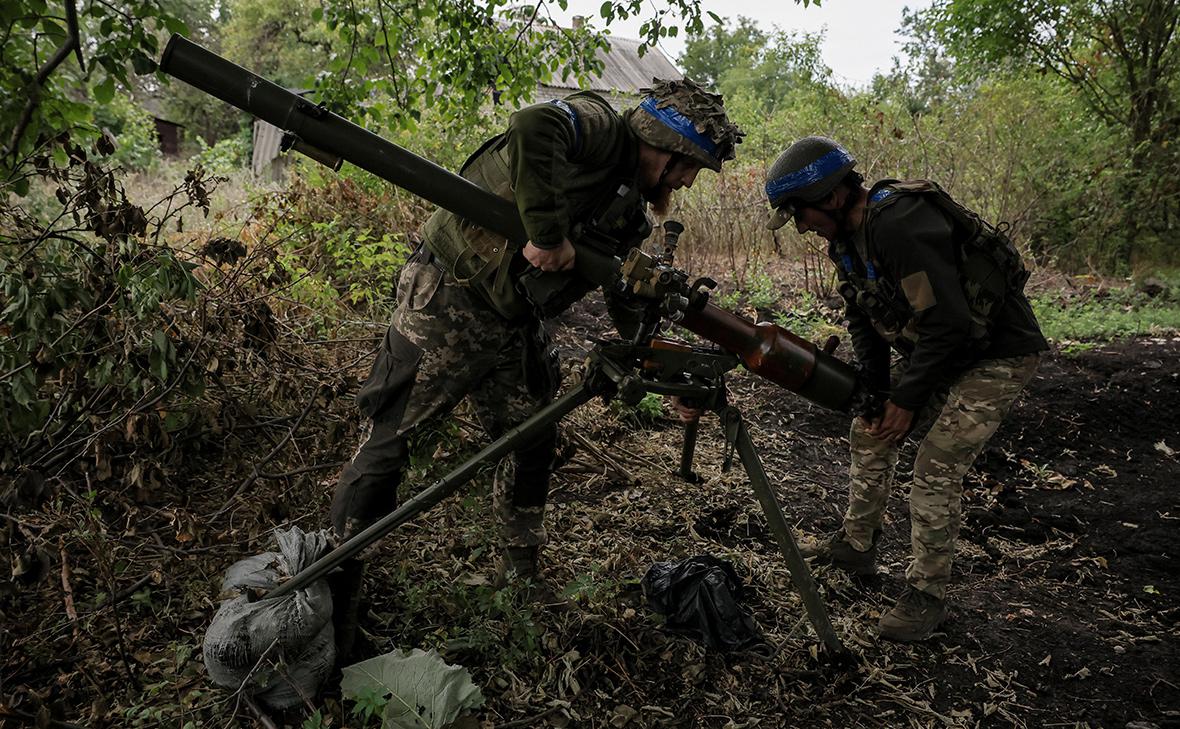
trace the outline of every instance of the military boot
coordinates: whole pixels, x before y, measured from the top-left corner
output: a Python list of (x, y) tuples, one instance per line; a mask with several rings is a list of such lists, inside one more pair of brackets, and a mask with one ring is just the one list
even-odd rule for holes
[(512, 582), (536, 581), (538, 577), (538, 557), (539, 549), (536, 545), (526, 547), (507, 547), (503, 549), (495, 583), (495, 587), (503, 587)]
[(563, 611), (573, 606), (569, 600), (559, 595), (541, 580), (538, 567), (539, 546), (508, 547), (503, 550), (494, 586), (499, 589), (511, 584), (518, 588), (521, 595), (529, 602), (553, 611)]
[(814, 549), (804, 551), (804, 556), (814, 556), (816, 564), (831, 565), (851, 574), (862, 576), (876, 575), (877, 546), (881, 535), (881, 530), (874, 530), (871, 546), (867, 551), (859, 551), (847, 539), (845, 532), (841, 529), (827, 540), (816, 545)]
[(332, 596), (332, 618), (339, 666), (353, 659), (360, 627), (361, 605), (363, 594), (364, 562), (355, 558), (344, 561), (339, 568), (326, 577)]
[(890, 640), (907, 642), (924, 640), (930, 637), (947, 616), (946, 601), (908, 585), (891, 611), (879, 619), (878, 632), (881, 637)]

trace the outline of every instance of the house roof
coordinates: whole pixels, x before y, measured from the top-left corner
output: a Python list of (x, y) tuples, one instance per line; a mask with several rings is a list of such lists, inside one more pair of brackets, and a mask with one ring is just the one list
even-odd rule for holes
[[(640, 89), (649, 86), (653, 78), (679, 79), (684, 76), (658, 48), (649, 48), (641, 58), (638, 52), (641, 40), (610, 36), (608, 40), (610, 50), (598, 49), (597, 58), (603, 65), (601, 73), (591, 78), (588, 88), (593, 91), (638, 94)], [(541, 88), (578, 90), (576, 78), (572, 77), (565, 79), (555, 79), (548, 83), (540, 84)]]

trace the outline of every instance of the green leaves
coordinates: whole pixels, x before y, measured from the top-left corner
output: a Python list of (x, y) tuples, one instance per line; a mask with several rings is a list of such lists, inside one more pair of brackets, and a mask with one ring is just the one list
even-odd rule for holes
[(151, 373), (161, 382), (166, 382), (168, 378), (169, 365), (175, 363), (176, 352), (167, 336), (163, 330), (155, 330), (152, 335), (152, 344), (149, 357)]
[(163, 25), (168, 32), (189, 36), (191, 32), (187, 24), (182, 20), (178, 18), (170, 16), (165, 16), (161, 18)]
[(93, 88), (94, 100), (103, 104), (109, 103), (113, 98), (115, 90), (115, 83), (113, 78), (109, 76), (103, 81)]
[[(187, 24), (167, 9), (162, 0), (117, 0), (82, 4), (77, 30), (86, 67), (80, 66), (77, 53), (64, 55), (56, 66), (45, 65), (58, 49), (65, 49), (70, 30), (60, 2), (49, 4), (41, 0), (7, 0), (0, 11), (0, 25), (9, 29), (0, 45), (0, 99), (0, 128), (18, 131), (16, 148), (0, 157), (0, 180), (16, 177), (38, 146), (38, 140), (50, 139), (65, 131), (74, 131), (91, 121), (94, 104), (74, 101), (88, 90), (99, 106), (111, 103), (117, 92), (116, 82), (127, 88), (130, 74), (153, 74), (160, 45), (156, 29), (164, 28), (171, 32), (189, 33)], [(41, 69), (50, 71), (42, 82), (34, 79)]]
[(471, 681), (468, 671), (460, 666), (447, 665), (436, 652), (415, 649), (408, 653), (398, 650), (344, 668), (341, 686), (344, 697), (358, 702), (358, 713), (366, 717), (382, 713), (382, 729), (440, 729), (452, 723), (462, 711), (480, 706), (483, 702), (482, 692)]

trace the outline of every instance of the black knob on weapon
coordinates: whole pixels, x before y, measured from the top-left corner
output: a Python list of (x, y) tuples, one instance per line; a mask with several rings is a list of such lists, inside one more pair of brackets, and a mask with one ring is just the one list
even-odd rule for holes
[(667, 220), (662, 225), (665, 236), (665, 254), (674, 252), (678, 244), (679, 237), (683, 232), (685, 228), (683, 224), (675, 220)]

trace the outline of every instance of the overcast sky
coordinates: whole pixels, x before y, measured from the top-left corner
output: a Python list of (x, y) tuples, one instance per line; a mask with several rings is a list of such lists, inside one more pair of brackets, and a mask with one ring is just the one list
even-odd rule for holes
[[(702, 0), (702, 8), (727, 19), (744, 15), (757, 21), (761, 28), (769, 31), (775, 26), (785, 30), (812, 31), (826, 30), (823, 52), (825, 62), (836, 74), (838, 82), (848, 85), (863, 86), (868, 84), (876, 71), (888, 71), (892, 66), (892, 57), (900, 54), (897, 32), (904, 7), (921, 8), (928, 6), (932, 0), (824, 0), (820, 6), (803, 7), (792, 0)], [(602, 0), (569, 0), (569, 10), (561, 15), (556, 5), (551, 6), (555, 19), (566, 25), (575, 14), (591, 17), (598, 28), (603, 24), (598, 11)], [(609, 30), (614, 35), (638, 37), (639, 20), (613, 23)], [(661, 48), (674, 61), (684, 48), (683, 37), (663, 41)], [(706, 16), (706, 23), (713, 22)]]

